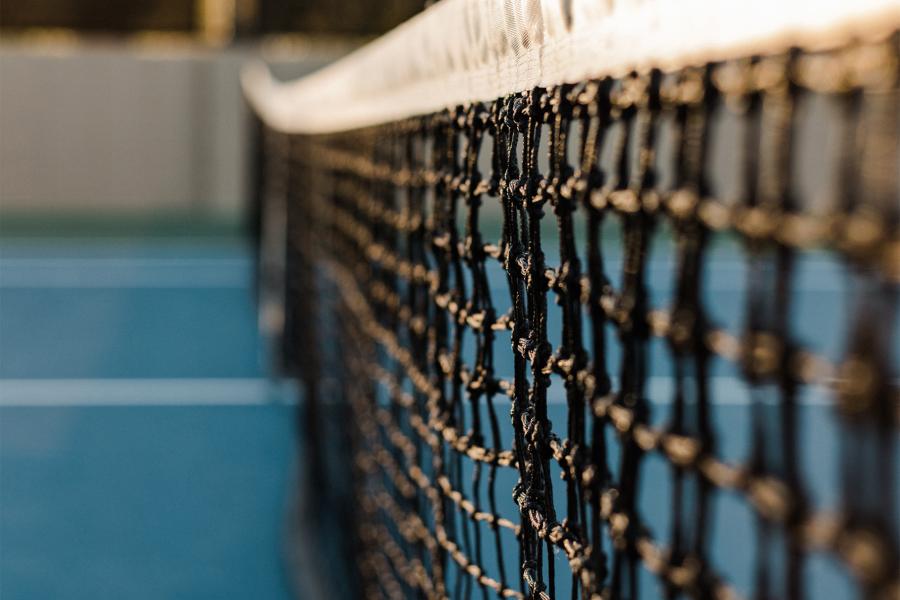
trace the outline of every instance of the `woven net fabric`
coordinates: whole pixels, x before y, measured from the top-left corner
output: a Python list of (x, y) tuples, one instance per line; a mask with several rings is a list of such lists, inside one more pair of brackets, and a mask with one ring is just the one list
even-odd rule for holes
[[(898, 532), (898, 285), (900, 281), (900, 223), (898, 135), (900, 42), (894, 37), (880, 42), (716, 61), (666, 72), (656, 70), (533, 89), (484, 102), (348, 131), (305, 136), (262, 127), (262, 203), (276, 198), (285, 211), (284, 354), (308, 389), (305, 418), (316, 481), (323, 486), (338, 468), (349, 485), (343, 532), (357, 593), (372, 598), (803, 598), (811, 594), (807, 570), (814, 557), (826, 556), (858, 597), (888, 600), (900, 594)], [(837, 356), (807, 346), (795, 326), (798, 267), (809, 254), (826, 254), (841, 264), (846, 311), (818, 325), (841, 332)], [(804, 400), (812, 391), (828, 399), (839, 457), (824, 507), (803, 464)], [(735, 246), (745, 281), (736, 326), (715, 321), (716, 293), (709, 293), (709, 255), (723, 244)], [(753, 545), (749, 576), (738, 586), (730, 575), (732, 552), (714, 544), (716, 512), (725, 502), (740, 503), (752, 516), (752, 527), (733, 543)], [(745, 390), (748, 407), (736, 428), (716, 426), (724, 372)], [(667, 526), (652, 528), (645, 509), (647, 477), (666, 477), (666, 496), (655, 503)], [(801, 141), (800, 130), (828, 129), (830, 142), (814, 149)], [(729, 436), (746, 437), (744, 456), (724, 456)], [(325, 400), (341, 406), (337, 423), (322, 425)], [(653, 361), (666, 363), (668, 386), (654, 385)], [(663, 246), (669, 259), (662, 271), (651, 264), (653, 248)], [(809, 156), (818, 167), (811, 183), (799, 175)], [(661, 299), (653, 290), (664, 279), (672, 282)]]

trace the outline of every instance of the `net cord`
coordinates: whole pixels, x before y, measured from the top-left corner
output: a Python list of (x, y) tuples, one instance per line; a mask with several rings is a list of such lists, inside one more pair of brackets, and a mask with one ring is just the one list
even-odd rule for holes
[(775, 54), (796, 46), (821, 50), (855, 41), (876, 41), (900, 27), (900, 0), (758, 0), (754, 2), (730, 0), (443, 0), (371, 43), (312, 75), (290, 82), (277, 82), (263, 63), (251, 64), (242, 73), (242, 87), (251, 106), (269, 128), (285, 133), (319, 134), (352, 130), (493, 99), (532, 89), (655, 69), (666, 71), (759, 54)]

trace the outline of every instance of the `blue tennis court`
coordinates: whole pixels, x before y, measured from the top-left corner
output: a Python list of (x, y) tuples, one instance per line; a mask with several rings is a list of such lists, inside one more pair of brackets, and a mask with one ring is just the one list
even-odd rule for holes
[[(168, 239), (88, 241), (77, 239), (7, 239), (0, 249), (0, 531), (4, 548), (0, 562), (3, 598), (199, 598), (290, 597), (301, 577), (289, 567), (290, 510), (298, 508), (291, 490), (297, 466), (293, 385), (270, 377), (266, 345), (257, 333), (252, 262), (246, 243), (237, 238), (206, 241)], [(813, 390), (800, 399), (801, 466), (816, 505), (835, 508), (840, 504), (835, 422), (827, 395)], [(822, 253), (799, 266), (796, 326), (806, 341), (825, 355), (840, 345), (842, 332), (815, 325), (844, 310), (840, 268)], [(728, 557), (721, 569), (739, 591), (752, 589), (756, 522), (752, 510), (739, 498), (721, 494), (713, 514), (712, 554)], [(726, 368), (710, 380), (720, 454), (738, 463), (750, 450), (749, 395), (740, 378)], [(738, 329), (745, 276), (736, 245), (718, 247), (709, 267), (712, 310), (719, 321)], [(653, 532), (666, 537), (671, 473), (664, 459), (650, 454), (643, 465), (639, 506)], [(826, 555), (809, 560), (805, 576), (816, 597), (851, 598), (853, 582)], [(648, 398), (671, 398), (672, 386), (665, 347), (653, 346)], [(655, 274), (672, 272), (662, 251), (649, 265), (654, 296), (667, 298), (672, 283)], [(549, 388), (550, 421), (564, 423), (566, 412), (564, 391)], [(515, 537), (504, 539), (506, 572), (516, 572)], [(498, 400), (504, 447), (512, 443), (507, 406)], [(499, 497), (499, 514), (515, 521), (519, 512), (509, 495)], [(656, 597), (652, 574), (644, 571), (644, 598)], [(654, 422), (665, 423), (669, 406), (653, 405)], [(500, 272), (491, 275), (497, 298), (502, 296), (505, 283)], [(513, 488), (514, 472), (500, 472), (499, 485)], [(504, 353), (497, 372), (508, 375), (513, 367)], [(482, 558), (487, 566), (497, 562), (489, 543)], [(559, 332), (559, 314), (550, 312), (550, 332)], [(558, 506), (565, 503), (562, 485), (555, 487)], [(565, 597), (570, 582), (562, 578), (557, 591)], [(557, 553), (557, 571), (564, 572), (565, 558)], [(613, 242), (607, 260), (617, 262)]]
[(246, 244), (237, 239), (204, 241), (152, 240), (88, 241), (77, 239), (6, 239), (0, 247), (0, 597), (7, 599), (58, 598), (288, 598), (293, 585), (284, 558), (294, 467), (294, 394), (288, 385), (267, 379), (264, 348), (257, 335), (251, 262)]

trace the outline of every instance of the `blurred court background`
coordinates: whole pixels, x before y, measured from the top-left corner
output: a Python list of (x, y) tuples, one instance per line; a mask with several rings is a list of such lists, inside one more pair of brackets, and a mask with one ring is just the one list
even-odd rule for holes
[[(297, 511), (296, 394), (291, 384), (271, 377), (266, 344), (258, 335), (249, 207), (253, 168), (251, 128), (237, 78), (242, 64), (265, 59), (280, 77), (293, 78), (320, 67), (417, 13), (425, 0), (3, 0), (0, 4), (0, 599), (319, 598), (302, 566), (318, 562), (297, 554)], [(841, 359), (844, 331), (821, 323), (850, 322), (840, 260), (818, 251), (796, 262), (796, 327), (798, 336), (835, 362)], [(801, 461), (817, 505), (838, 507), (838, 430), (828, 399), (812, 393), (802, 399)], [(733, 496), (723, 495), (714, 548), (736, 566), (725, 574), (742, 590), (752, 589), (754, 514)], [(747, 265), (736, 243), (710, 250), (710, 306), (717, 321), (739, 332)], [(747, 392), (734, 372), (717, 373), (717, 422), (727, 459), (745, 457), (750, 444)], [(642, 509), (659, 532), (667, 529), (665, 463), (648, 458)], [(806, 574), (815, 597), (851, 598), (853, 582), (827, 558), (814, 558)], [(671, 298), (672, 253), (651, 258), (655, 300)], [(652, 362), (656, 397), (670, 396), (663, 358)], [(807, 131), (805, 148), (826, 148), (821, 131)], [(502, 495), (504, 515), (517, 518), (511, 494)], [(483, 225), (498, 240), (500, 220), (496, 217)], [(559, 400), (551, 417), (562, 424), (566, 406)], [(812, 162), (804, 167), (815, 176), (817, 152), (806, 152)], [(732, 136), (734, 123), (723, 125), (717, 135)], [(491, 285), (506, 286), (499, 270)], [(558, 312), (551, 312), (551, 325), (559, 330)], [(654, 357), (666, 353), (658, 340)], [(622, 257), (610, 249), (611, 265)]]
[(304, 574), (286, 566), (295, 473), (294, 389), (271, 379), (264, 344), (257, 335), (251, 246), (246, 236), (252, 159), (246, 111), (237, 81), (241, 65), (264, 58), (285, 78), (312, 71), (419, 11), (420, 0), (363, 1), (343, 0), (5, 0), (0, 3), (0, 598), (286, 598), (295, 596)]

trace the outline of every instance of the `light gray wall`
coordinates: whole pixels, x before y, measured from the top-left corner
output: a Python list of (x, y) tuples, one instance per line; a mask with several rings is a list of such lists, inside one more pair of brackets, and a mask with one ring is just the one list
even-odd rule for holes
[[(163, 50), (122, 43), (81, 43), (77, 45), (26, 45), (0, 42), (0, 213), (117, 214), (192, 213), (200, 217), (231, 218), (240, 214), (248, 186), (246, 116), (238, 81), (240, 66), (258, 56), (255, 47), (217, 50), (185, 45)], [(330, 55), (307, 56), (288, 61), (291, 73), (303, 73), (326, 63)]]

